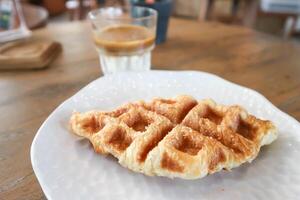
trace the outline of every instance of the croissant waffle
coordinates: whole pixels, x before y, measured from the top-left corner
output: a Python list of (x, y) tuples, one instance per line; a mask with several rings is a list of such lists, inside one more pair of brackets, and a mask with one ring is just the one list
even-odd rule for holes
[(269, 121), (261, 120), (249, 114), (240, 106), (225, 106), (216, 104), (213, 100), (204, 100), (197, 102), (193, 97), (182, 95), (172, 99), (164, 99), (158, 98), (149, 103), (142, 101), (125, 105), (111, 112), (104, 112), (92, 111), (84, 113), (73, 113), (70, 122), (72, 131), (77, 135), (82, 136), (90, 140), (93, 145), (95, 151), (101, 154), (111, 154), (116, 157), (121, 165), (134, 171), (143, 173), (147, 175), (154, 176), (179, 177), (185, 179), (192, 179), (201, 178), (205, 176), (219, 171), (223, 169), (229, 170), (246, 162), (250, 162), (257, 156), (261, 146), (269, 144), (277, 138), (277, 134), (275, 126)]

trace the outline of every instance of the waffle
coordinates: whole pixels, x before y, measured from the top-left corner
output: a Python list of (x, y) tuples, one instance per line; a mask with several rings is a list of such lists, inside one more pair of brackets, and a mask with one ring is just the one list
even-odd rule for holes
[(229, 170), (246, 162), (250, 162), (257, 156), (261, 146), (269, 144), (277, 138), (277, 134), (276, 129), (272, 122), (259, 119), (249, 114), (240, 106), (230, 106), (218, 105), (213, 100), (209, 100), (196, 101), (193, 97), (182, 95), (175, 98), (169, 99), (157, 98), (148, 103), (143, 101), (127, 104), (111, 112), (104, 112), (92, 111), (84, 113), (73, 113), (70, 120), (70, 126), (74, 134), (87, 138), (91, 142), (96, 152), (102, 154), (110, 154), (117, 158), (121, 165), (134, 171), (143, 173), (147, 175), (165, 176), (170, 178), (177, 177), (185, 179), (192, 179), (201, 178), (205, 176), (219, 171), (223, 169)]

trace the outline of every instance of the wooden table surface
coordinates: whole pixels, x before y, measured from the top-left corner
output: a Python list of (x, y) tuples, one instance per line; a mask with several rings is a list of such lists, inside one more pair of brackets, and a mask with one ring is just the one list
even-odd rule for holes
[[(62, 54), (47, 69), (31, 71), (10, 71), (0, 72), (0, 111), (1, 115), (0, 138), (0, 199), (46, 199), (33, 172), (30, 160), (30, 147), (37, 130), (49, 114), (62, 102), (88, 83), (101, 75), (98, 59), (92, 43), (89, 24), (82, 22), (49, 25), (44, 29), (34, 32), (34, 38), (42, 38), (53, 39), (62, 43), (64, 49)], [(283, 111), (300, 120), (300, 45), (296, 42), (289, 42), (244, 28), (233, 26), (227, 26), (217, 23), (200, 23), (195, 21), (172, 19), (170, 24), (169, 35), (167, 42), (156, 47), (153, 53), (153, 61), (154, 69), (175, 70), (199, 70), (213, 73), (234, 82), (254, 89), (266, 96), (269, 100)]]

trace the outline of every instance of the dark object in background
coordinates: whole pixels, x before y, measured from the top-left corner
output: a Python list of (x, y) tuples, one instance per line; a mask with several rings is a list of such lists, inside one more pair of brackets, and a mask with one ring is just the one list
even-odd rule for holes
[(53, 16), (58, 15), (64, 13), (66, 9), (65, 6), (65, 1), (67, 0), (29, 0), (29, 3), (40, 6), (42, 6), (47, 9), (48, 12), (50, 16)]
[(167, 32), (169, 20), (170, 14), (171, 16), (173, 1), (171, 0), (161, 0), (159, 1), (154, 1), (156, 2), (152, 4), (141, 2), (132, 2), (133, 5), (147, 7), (157, 10), (158, 14), (157, 26), (156, 37), (156, 44), (160, 44), (164, 42), (165, 42), (167, 36)]

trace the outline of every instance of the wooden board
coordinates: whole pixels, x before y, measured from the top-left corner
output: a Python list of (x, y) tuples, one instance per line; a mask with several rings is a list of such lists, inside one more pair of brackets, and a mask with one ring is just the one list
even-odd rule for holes
[(30, 69), (43, 68), (47, 66), (61, 51), (61, 45), (57, 42), (49, 40), (43, 40), (27, 39), (29, 40), (11, 42), (0, 46), (0, 69)]

